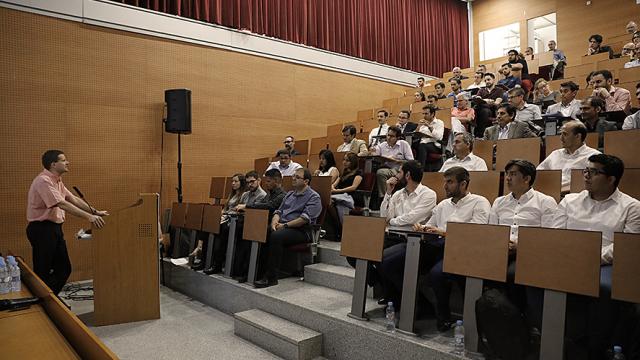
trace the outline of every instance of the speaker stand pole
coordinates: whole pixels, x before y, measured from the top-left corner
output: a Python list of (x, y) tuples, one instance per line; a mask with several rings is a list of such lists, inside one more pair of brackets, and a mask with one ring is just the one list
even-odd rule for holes
[(183, 198), (182, 193), (182, 171), (181, 150), (181, 134), (178, 134), (178, 161), (177, 165), (178, 173), (178, 185), (177, 189), (178, 203), (182, 203)]

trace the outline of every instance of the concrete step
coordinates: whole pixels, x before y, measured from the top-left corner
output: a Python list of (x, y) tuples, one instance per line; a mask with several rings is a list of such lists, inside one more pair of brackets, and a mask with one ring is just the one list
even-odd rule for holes
[[(303, 281), (316, 285), (349, 293), (353, 292), (354, 281), (355, 277), (355, 270), (354, 268), (321, 263), (314, 264), (305, 266), (305, 277)], [(367, 296), (371, 298), (373, 297), (373, 293), (372, 288), (368, 287), (367, 292)]]
[(234, 333), (238, 336), (243, 338), (286, 360), (310, 360), (319, 358), (322, 354), (322, 334), (263, 311), (257, 309), (253, 309), (234, 314)]
[(347, 262), (346, 257), (340, 255), (341, 243), (331, 241), (321, 240), (318, 246), (318, 262), (333, 265), (341, 266), (346, 267), (350, 267), (349, 263)]

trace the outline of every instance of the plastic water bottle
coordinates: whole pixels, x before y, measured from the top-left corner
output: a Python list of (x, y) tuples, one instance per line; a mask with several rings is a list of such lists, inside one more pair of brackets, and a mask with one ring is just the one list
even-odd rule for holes
[(626, 359), (623, 353), (622, 352), (622, 347), (620, 346), (614, 346), (613, 349), (613, 355), (612, 359), (615, 360), (624, 360)]
[(395, 318), (395, 310), (393, 304), (393, 302), (388, 302), (388, 304), (386, 310), (386, 319), (385, 323), (386, 327), (386, 330), (392, 333), (394, 333), (396, 329)]
[(465, 355), (465, 332), (462, 320), (457, 320), (454, 330), (454, 353), (458, 355)]
[(4, 258), (0, 256), (0, 294), (6, 294), (10, 292), (10, 275), (7, 268)]
[(18, 264), (13, 256), (7, 256), (8, 269), (10, 270), (11, 282), (11, 292), (21, 292), (21, 276), (20, 269)]

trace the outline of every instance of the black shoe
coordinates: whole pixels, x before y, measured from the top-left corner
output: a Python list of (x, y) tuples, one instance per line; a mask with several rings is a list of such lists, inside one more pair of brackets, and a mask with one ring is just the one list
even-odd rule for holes
[(384, 298), (380, 298), (377, 302), (378, 305), (388, 305), (388, 300)]
[(204, 270), (203, 272), (208, 275), (217, 274), (222, 272), (222, 267), (217, 265), (213, 265), (213, 266), (209, 268)]
[(197, 258), (193, 261), (193, 266), (192, 264), (191, 269), (195, 271), (199, 271), (204, 269), (204, 263), (201, 259)]
[(278, 280), (272, 280), (263, 279), (256, 281), (254, 284), (255, 288), (264, 288), (276, 285), (278, 284)]
[(456, 322), (453, 320), (442, 320), (438, 319), (437, 322), (437, 327), (438, 331), (442, 332), (446, 332), (452, 329), (453, 326)]
[(238, 282), (239, 283), (243, 283), (247, 282), (248, 279), (247, 276), (233, 276), (232, 278)]

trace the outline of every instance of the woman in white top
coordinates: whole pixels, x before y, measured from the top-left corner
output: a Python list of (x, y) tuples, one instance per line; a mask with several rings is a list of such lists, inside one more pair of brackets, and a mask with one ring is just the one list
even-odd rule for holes
[(336, 164), (334, 156), (331, 150), (324, 149), (319, 152), (319, 169), (314, 172), (314, 176), (330, 176), (332, 180), (332, 184), (340, 175), (338, 169), (336, 168)]
[(418, 148), (418, 154), (417, 159), (422, 164), (425, 171), (437, 171), (442, 162), (440, 158), (434, 162), (429, 162), (429, 154), (442, 154), (442, 149), (441, 142), (443, 138), (444, 130), (444, 122), (435, 118), (437, 108), (432, 105), (427, 105), (423, 107), (423, 119), (419, 120), (419, 125), (416, 132), (422, 136)]

